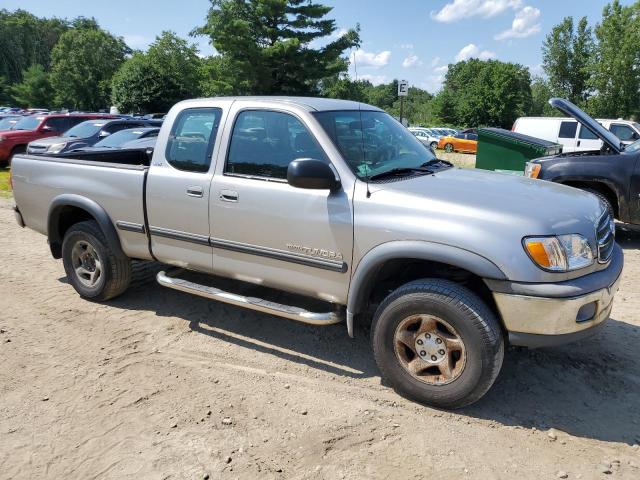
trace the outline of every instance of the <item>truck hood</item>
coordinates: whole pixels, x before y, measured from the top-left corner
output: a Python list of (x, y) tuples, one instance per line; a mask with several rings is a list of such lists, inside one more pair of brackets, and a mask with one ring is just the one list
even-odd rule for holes
[(596, 196), (584, 191), (550, 182), (535, 180), (524, 177), (474, 169), (451, 168), (437, 173), (385, 184), (371, 184), (372, 200), (378, 198), (385, 203), (391, 201), (397, 205), (399, 215), (412, 215), (407, 209), (418, 210), (417, 214), (427, 222), (430, 218), (437, 219), (463, 230), (473, 227), (490, 230), (496, 235), (506, 237), (516, 237), (519, 243), (524, 236), (535, 236), (580, 233), (591, 241), (595, 241), (595, 224), (605, 210)]
[(583, 125), (601, 140), (612, 150), (616, 153), (620, 153), (624, 148), (622, 141), (615, 135), (606, 129), (599, 123), (570, 101), (559, 98), (551, 98), (548, 103), (562, 112), (574, 118)]
[(32, 142), (32, 145), (44, 146), (48, 146), (53, 144), (62, 143), (66, 143), (81, 142), (85, 139), (81, 138), (75, 137), (55, 136), (52, 136), (54, 137), (49, 137), (45, 138)]

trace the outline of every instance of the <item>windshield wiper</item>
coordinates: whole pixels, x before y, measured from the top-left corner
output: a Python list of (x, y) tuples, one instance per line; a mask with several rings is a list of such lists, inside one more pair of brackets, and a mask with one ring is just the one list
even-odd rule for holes
[(445, 160), (439, 159), (434, 159), (426, 162), (421, 165), (421, 167), (428, 167), (432, 166), (441, 167), (454, 167), (453, 163), (450, 162)]
[(435, 172), (427, 168), (422, 167), (416, 168), (402, 167), (404, 168), (394, 168), (385, 172), (380, 173), (369, 177), (369, 180), (374, 181), (388, 176), (408, 174), (414, 173), (427, 174), (431, 174)]

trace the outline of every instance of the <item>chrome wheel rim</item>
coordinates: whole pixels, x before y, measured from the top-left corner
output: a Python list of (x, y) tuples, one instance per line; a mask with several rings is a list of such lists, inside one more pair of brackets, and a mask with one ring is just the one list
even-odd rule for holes
[(419, 314), (410, 316), (401, 321), (396, 329), (394, 336), (394, 348), (397, 359), (401, 365), (412, 377), (421, 382), (431, 385), (444, 385), (457, 379), (463, 372), (466, 362), (466, 353), (464, 343), (455, 329), (447, 322), (437, 316), (426, 314)]
[(77, 278), (84, 286), (92, 288), (100, 281), (102, 274), (102, 267), (99, 255), (93, 246), (85, 240), (79, 240), (74, 245), (72, 249), (71, 256), (72, 265)]
[(451, 153), (453, 150), (453, 146), (451, 144), (447, 144), (445, 147), (445, 151), (449, 153)]

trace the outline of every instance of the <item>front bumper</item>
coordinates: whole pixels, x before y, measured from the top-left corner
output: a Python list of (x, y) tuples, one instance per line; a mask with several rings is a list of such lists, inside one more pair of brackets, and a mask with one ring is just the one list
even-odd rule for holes
[(585, 338), (597, 332), (604, 324), (609, 317), (612, 308), (614, 296), (618, 289), (624, 261), (621, 248), (616, 245), (611, 261), (606, 269), (574, 280), (552, 284), (519, 284), (507, 282), (490, 282), (495, 302), (500, 313), (505, 327), (509, 333), (510, 344), (535, 347), (560, 345)]

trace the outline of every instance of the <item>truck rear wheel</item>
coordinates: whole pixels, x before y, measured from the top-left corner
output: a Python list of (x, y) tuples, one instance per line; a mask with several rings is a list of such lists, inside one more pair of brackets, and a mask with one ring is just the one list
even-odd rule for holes
[(131, 274), (131, 264), (130, 259), (114, 253), (96, 221), (91, 220), (77, 223), (69, 228), (63, 239), (62, 251), (63, 263), (67, 277), (77, 292), (83, 297), (98, 301), (105, 301), (121, 294), (126, 290), (130, 282)]
[(504, 341), (498, 321), (486, 304), (471, 291), (452, 281), (437, 279), (424, 279), (405, 284), (390, 294), (380, 305), (375, 313), (372, 328), (372, 341), (375, 359), (384, 377), (396, 391), (410, 398), (429, 405), (442, 408), (460, 408), (478, 401), (490, 388), (500, 371), (504, 354)]

